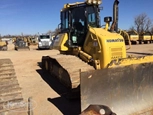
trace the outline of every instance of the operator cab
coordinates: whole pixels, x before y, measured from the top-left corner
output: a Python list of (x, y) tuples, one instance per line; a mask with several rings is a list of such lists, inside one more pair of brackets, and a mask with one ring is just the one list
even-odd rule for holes
[(67, 4), (67, 7), (62, 10), (61, 13), (61, 29), (60, 27), (61, 32), (59, 33), (67, 33), (69, 38), (68, 39), (68, 43), (69, 47), (72, 47), (83, 46), (86, 36), (86, 35), (88, 31), (88, 25), (96, 28), (100, 27), (99, 9), (99, 6), (95, 4), (96, 5), (88, 5), (87, 3), (83, 3), (77, 4), (78, 3), (71, 5)]

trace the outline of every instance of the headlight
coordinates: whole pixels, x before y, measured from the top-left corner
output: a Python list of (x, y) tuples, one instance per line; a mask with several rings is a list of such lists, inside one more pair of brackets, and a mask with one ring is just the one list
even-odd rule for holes
[(92, 0), (86, 0), (87, 5), (88, 4), (91, 4)]
[(86, 3), (89, 4), (96, 4), (100, 5), (102, 2), (102, 0), (86, 0)]
[(99, 6), (102, 2), (102, 0), (99, 0), (98, 2)]
[(93, 4), (97, 4), (97, 0), (93, 0)]

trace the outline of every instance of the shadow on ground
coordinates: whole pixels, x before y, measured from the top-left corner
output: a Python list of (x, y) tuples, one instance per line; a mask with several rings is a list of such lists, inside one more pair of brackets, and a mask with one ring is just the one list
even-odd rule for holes
[(35, 50), (39, 51), (50, 50), (52, 49), (49, 48), (42, 48), (40, 49), (36, 48)]
[[(42, 70), (43, 69), (40, 69), (36, 70), (44, 81), (55, 91), (61, 96), (57, 98), (50, 98), (49, 96), (47, 100), (53, 104), (65, 115), (76, 115), (80, 114), (81, 109), (79, 108), (81, 108), (80, 105), (81, 105), (80, 103), (80, 99), (77, 99), (69, 100), (66, 98), (65, 97), (65, 96), (69, 90), (64, 87), (55, 77), (50, 75)], [(39, 62), (38, 61), (38, 66), (42, 67), (41, 66), (41, 63)]]
[(73, 101), (67, 100), (63, 97), (58, 97), (60, 98), (53, 98), (55, 99), (48, 98), (48, 102), (49, 101), (55, 105), (63, 114), (64, 115), (79, 115), (81, 110), (80, 109), (80, 104), (79, 100), (71, 100)]
[(126, 52), (132, 54), (133, 54), (146, 55), (153, 55), (153, 53), (148, 53), (136, 52)]

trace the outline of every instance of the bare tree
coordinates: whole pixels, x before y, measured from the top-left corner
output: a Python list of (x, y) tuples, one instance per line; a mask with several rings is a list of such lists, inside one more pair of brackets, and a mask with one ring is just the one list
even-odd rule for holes
[(151, 19), (146, 15), (148, 14), (143, 13), (135, 17), (134, 22), (135, 27), (138, 33), (140, 34), (141, 32), (145, 32), (150, 30), (152, 23)]
[(57, 28), (53, 31), (49, 30), (49, 31), (45, 33), (48, 34), (52, 36), (58, 35), (57, 34), (61, 31), (59, 30), (61, 29)]
[(134, 31), (136, 29), (134, 28), (136, 27), (132, 26), (127, 30), (130, 31)]
[(153, 24), (151, 28), (150, 27), (150, 31), (153, 35)]
[(53, 32), (52, 35), (56, 35), (60, 32), (60, 28), (56, 28)]
[(47, 34), (51, 35), (52, 33), (52, 31), (50, 30), (45, 34)]

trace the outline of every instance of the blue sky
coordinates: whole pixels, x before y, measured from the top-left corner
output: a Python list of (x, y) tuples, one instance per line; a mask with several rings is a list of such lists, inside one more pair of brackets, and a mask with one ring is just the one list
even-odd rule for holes
[[(0, 0), (0, 34), (2, 35), (11, 34), (15, 34), (15, 35), (23, 33), (24, 34), (31, 34), (44, 33), (48, 31), (49, 30), (54, 30), (60, 22), (60, 11), (64, 4), (66, 3), (81, 2), (81, 0)], [(134, 21), (134, 17), (142, 13), (146, 13), (153, 21), (153, 0), (120, 0), (119, 9), (119, 28), (123, 29), (127, 29), (132, 26)], [(101, 20), (102, 25), (104, 24), (103, 19), (106, 16), (112, 16), (112, 12), (113, 4), (114, 0), (103, 0), (102, 3), (103, 10), (101, 12)]]

